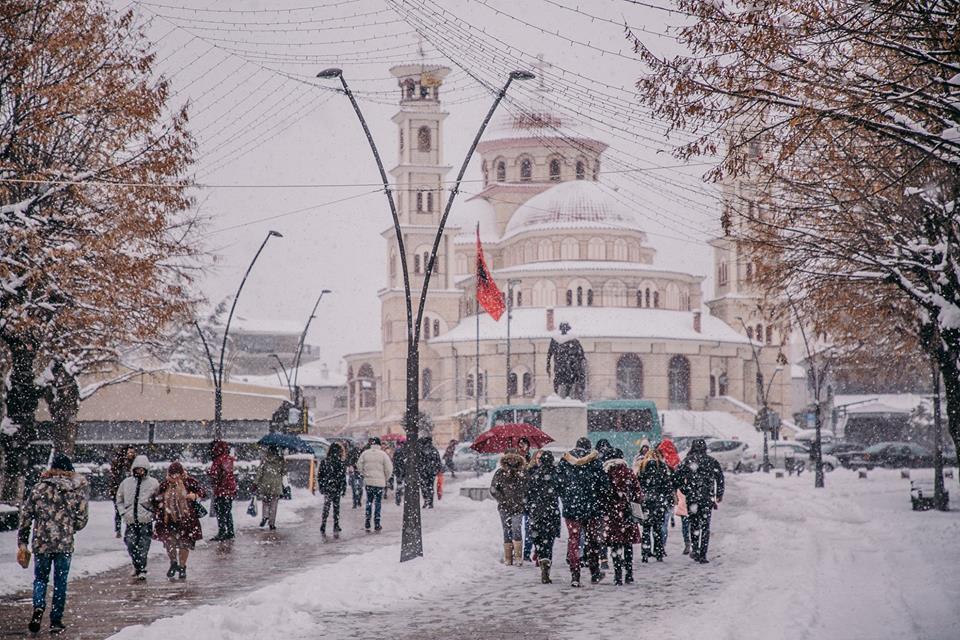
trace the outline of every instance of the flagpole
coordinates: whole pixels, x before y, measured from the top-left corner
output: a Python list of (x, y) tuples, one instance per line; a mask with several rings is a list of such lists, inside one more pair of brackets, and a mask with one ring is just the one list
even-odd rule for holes
[[(477, 434), (481, 433), (480, 424), (480, 329), (480, 313), (479, 292), (475, 292), (476, 304), (476, 337), (475, 346), (476, 354), (475, 393), (475, 403), (476, 407), (475, 420)], [(479, 221), (476, 226), (477, 237), (479, 238)], [(479, 288), (479, 281), (475, 277), (475, 286)]]

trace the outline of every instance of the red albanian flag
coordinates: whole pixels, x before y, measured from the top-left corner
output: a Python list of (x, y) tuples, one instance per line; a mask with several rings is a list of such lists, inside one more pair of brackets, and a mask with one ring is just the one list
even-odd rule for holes
[(505, 303), (502, 294), (490, 275), (486, 265), (480, 238), (478, 224), (477, 229), (476, 290), (477, 301), (495, 321), (499, 320), (505, 309)]

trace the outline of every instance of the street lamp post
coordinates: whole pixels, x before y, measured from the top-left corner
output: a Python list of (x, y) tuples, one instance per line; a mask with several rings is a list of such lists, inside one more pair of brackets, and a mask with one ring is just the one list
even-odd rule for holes
[(298, 374), (302, 354), (305, 344), (305, 340), (312, 320), (316, 317), (316, 313), (320, 303), (324, 295), (333, 292), (328, 289), (323, 289), (317, 299), (309, 317), (308, 318), (300, 338), (292, 367), (293, 373), (292, 385), (297, 398), (302, 397), (298, 385)]
[[(768, 397), (769, 389), (772, 388), (773, 381), (779, 368), (772, 374), (769, 387), (764, 387), (764, 377), (759, 359), (759, 355), (752, 338), (748, 337), (753, 357), (757, 370), (756, 381), (761, 402), (761, 407), (759, 419), (759, 423), (763, 434), (763, 449), (762, 470), (768, 474), (770, 469), (768, 438), (769, 424), (769, 416)], [(740, 315), (735, 318), (739, 320), (746, 334), (748, 330), (746, 324)]]
[(215, 367), (210, 349), (200, 326), (196, 321), (194, 323), (204, 347), (210, 367), (215, 389), (214, 408), (215, 412), (214, 421), (214, 439), (222, 439), (222, 392), (224, 361), (227, 340), (234, 312), (240, 295), (247, 279), (253, 267), (269, 240), (273, 237), (283, 238), (280, 232), (270, 229), (250, 263), (234, 296), (224, 329), (219, 358), (219, 365)]
[(506, 363), (506, 401), (509, 406), (512, 397), (510, 384), (511, 366), (511, 326), (514, 295), (514, 286), (522, 281), (518, 279), (508, 279), (507, 323), (507, 340)]
[[(275, 359), (278, 363), (283, 374), (284, 379), (286, 383), (286, 387), (292, 399), (293, 393), (293, 388), (291, 384), (291, 379), (287, 370), (279, 355), (275, 353), (272, 353), (268, 356)], [(277, 373), (278, 377), (279, 377), (279, 372)]]
[[(460, 168), (439, 224), (423, 280), (416, 318), (413, 314), (412, 296), (406, 255), (398, 213), (386, 172), (376, 145), (359, 105), (349, 87), (341, 69), (329, 67), (316, 75), (319, 79), (338, 79), (358, 118), (377, 165), (393, 220), (404, 285), (407, 327), (406, 384), (404, 425), (408, 442), (415, 442), (418, 434), (419, 420), (419, 357), (418, 346), (426, 298), (444, 228), (451, 208), (470, 160), (490, 119), (514, 80), (527, 80), (535, 77), (532, 73), (524, 71), (512, 71), (486, 115)], [(401, 563), (423, 555), (422, 544), (418, 475), (416, 469), (418, 453), (417, 447), (411, 447), (413, 455), (407, 456), (406, 463), (407, 467), (401, 547)]]

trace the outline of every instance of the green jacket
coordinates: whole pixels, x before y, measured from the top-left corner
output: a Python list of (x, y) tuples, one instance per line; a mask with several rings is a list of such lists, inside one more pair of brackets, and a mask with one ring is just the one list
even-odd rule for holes
[(283, 484), (282, 479), (286, 472), (286, 463), (283, 456), (268, 450), (264, 456), (256, 474), (255, 481), (257, 489), (257, 496), (263, 499), (268, 499), (281, 496), (283, 492)]

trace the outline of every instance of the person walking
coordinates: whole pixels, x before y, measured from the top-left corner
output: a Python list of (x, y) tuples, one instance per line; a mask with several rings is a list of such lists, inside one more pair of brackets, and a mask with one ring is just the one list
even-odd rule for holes
[(395, 497), (395, 504), (399, 506), (403, 498), (406, 468), (405, 470), (407, 448), (405, 442), (398, 442), (394, 452), (394, 455), (392, 460), (394, 473)]
[(443, 457), (444, 466), (450, 473), (452, 478), (456, 478), (455, 472), (454, 459), (456, 448), (459, 443), (457, 439), (451, 439), (446, 448)]
[(546, 450), (540, 450), (534, 457), (532, 465), (528, 470), (525, 498), (525, 505), (530, 532), (541, 573), (541, 583), (546, 584), (552, 583), (550, 571), (552, 564), (553, 547), (556, 539), (560, 536), (560, 516), (559, 489), (557, 483), (557, 472), (553, 454)]
[(325, 537), (327, 520), (332, 505), (333, 519), (333, 537), (338, 539), (341, 531), (340, 522), (340, 500), (346, 489), (346, 478), (345, 455), (342, 445), (336, 442), (331, 444), (326, 456), (319, 464), (317, 470), (317, 486), (324, 499), (320, 531), (321, 536)]
[[(662, 460), (666, 463), (672, 475), (680, 465), (681, 461), (675, 445), (669, 438), (664, 438), (656, 447), (661, 456)], [(674, 488), (673, 508), (665, 511), (662, 527), (662, 538), (664, 550), (664, 555), (666, 556), (666, 548), (670, 526), (674, 519), (678, 515), (676, 511), (679, 504), (682, 494)], [(686, 544), (688, 533), (684, 533), (684, 538)]]
[(581, 567), (579, 544), (581, 533), (585, 536), (585, 552), (593, 583), (599, 583), (605, 576), (600, 569), (600, 551), (602, 546), (603, 524), (600, 500), (607, 487), (608, 480), (596, 451), (592, 451), (589, 439), (582, 436), (577, 442), (575, 448), (565, 453), (557, 467), (557, 472), (563, 515), (568, 534), (567, 560), (570, 566), (572, 587), (581, 587)]
[(418, 472), (421, 488), (421, 492), (424, 503), (423, 508), (434, 509), (434, 493), (436, 476), (442, 468), (442, 464), (439, 453), (434, 445), (431, 436), (421, 436), (418, 441), (417, 446), (419, 447)]
[(611, 549), (614, 569), (614, 585), (633, 584), (633, 545), (641, 542), (640, 529), (632, 519), (630, 503), (640, 502), (642, 498), (640, 482), (627, 463), (621, 450), (613, 448), (612, 453), (603, 463), (603, 468), (610, 482), (603, 500), (604, 522), (604, 542)]
[(285, 458), (277, 447), (266, 447), (261, 462), (254, 479), (255, 493), (261, 501), (262, 509), (262, 517), (259, 526), (263, 527), (269, 525), (269, 530), (276, 530), (276, 521), (279, 501), (283, 493), (283, 478), (287, 471)]
[(679, 467), (676, 476), (676, 485), (685, 496), (689, 515), (691, 547), (690, 556), (692, 560), (704, 564), (709, 562), (707, 557), (709, 542), (712, 511), (722, 501), (724, 493), (724, 476), (722, 468), (718, 461), (708, 454), (705, 439), (695, 439), (692, 444), (690, 451)]
[(382, 496), (388, 479), (393, 473), (393, 464), (387, 454), (382, 450), (380, 438), (372, 437), (369, 441), (369, 447), (358, 457), (357, 468), (363, 479), (366, 492), (365, 521), (365, 531), (370, 534), (372, 514), (375, 533), (382, 531), (381, 520)]
[[(131, 473), (131, 466), (137, 455), (136, 450), (132, 447), (120, 447), (116, 452), (110, 466), (110, 478), (108, 488), (108, 494), (111, 500), (115, 499), (117, 491), (120, 485)], [(121, 531), (122, 517), (115, 507), (114, 528), (116, 538), (121, 538)]]
[(238, 492), (238, 485), (234, 470), (235, 458), (230, 454), (230, 444), (222, 440), (215, 440), (211, 445), (212, 462), (208, 474), (211, 480), (214, 496), (212, 502), (212, 508), (218, 522), (218, 534), (212, 537), (210, 541), (224, 541), (233, 539), (235, 535), (232, 507)]
[(153, 533), (154, 512), (152, 506), (152, 500), (158, 489), (160, 482), (148, 475), (149, 469), (149, 461), (146, 455), (138, 455), (131, 464), (132, 474), (120, 484), (115, 499), (115, 506), (126, 524), (124, 539), (134, 570), (133, 578), (137, 580), (145, 580), (147, 576), (147, 561)]
[(352, 496), (352, 509), (358, 509), (362, 504), (364, 482), (362, 475), (357, 468), (357, 463), (362, 451), (352, 443), (348, 443), (348, 448), (346, 460), (346, 464), (348, 469), (349, 480)]
[(89, 486), (84, 478), (75, 472), (71, 460), (63, 454), (55, 454), (49, 470), (43, 472), (26, 497), (20, 509), (18, 532), (18, 546), (21, 553), (26, 555), (32, 529), (32, 550), (34, 555), (33, 610), (28, 629), (33, 633), (39, 632), (46, 605), (46, 595), (51, 569), (53, 569), (54, 581), (50, 619), (50, 633), (57, 634), (64, 631), (63, 616), (66, 603), (69, 571), (74, 548), (74, 534), (85, 527), (88, 521), (88, 508)]
[(637, 474), (643, 495), (643, 509), (646, 515), (643, 525), (643, 533), (641, 547), (641, 562), (646, 563), (651, 556), (659, 562), (663, 562), (664, 554), (663, 524), (668, 513), (672, 510), (675, 491), (671, 472), (658, 450), (647, 446), (647, 453), (639, 462)]
[(526, 462), (516, 449), (509, 449), (500, 457), (499, 466), (492, 479), (490, 489), (491, 495), (496, 501), (503, 532), (504, 564), (522, 566), (522, 526), (525, 507), (526, 479), (525, 471)]
[(180, 462), (175, 461), (169, 465), (166, 478), (160, 484), (152, 501), (156, 518), (154, 537), (162, 542), (170, 560), (170, 566), (166, 574), (168, 578), (185, 580), (187, 576), (186, 571), (189, 554), (195, 547), (196, 542), (202, 538), (202, 530), (198, 512), (198, 501), (206, 498), (206, 493), (198, 480), (188, 474)]

